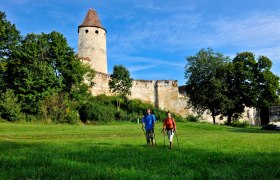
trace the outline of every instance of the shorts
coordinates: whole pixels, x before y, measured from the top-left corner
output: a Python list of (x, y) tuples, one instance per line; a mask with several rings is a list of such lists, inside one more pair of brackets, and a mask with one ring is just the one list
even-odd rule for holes
[(169, 129), (171, 130), (167, 130), (167, 133), (169, 142), (173, 142), (173, 136), (174, 134), (173, 129)]

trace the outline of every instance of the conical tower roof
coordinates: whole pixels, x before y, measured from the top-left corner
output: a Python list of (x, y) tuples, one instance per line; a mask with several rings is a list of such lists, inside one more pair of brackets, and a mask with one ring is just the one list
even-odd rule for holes
[(82, 27), (98, 27), (104, 29), (106, 31), (104, 27), (102, 25), (96, 11), (93, 9), (89, 9), (89, 11), (88, 11), (86, 16), (83, 22), (79, 27), (79, 28)]

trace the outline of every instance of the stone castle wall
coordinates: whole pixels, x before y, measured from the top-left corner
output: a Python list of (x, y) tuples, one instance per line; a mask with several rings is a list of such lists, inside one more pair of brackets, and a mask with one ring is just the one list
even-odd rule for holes
[[(128, 98), (135, 99), (141, 99), (142, 101), (150, 103), (161, 109), (165, 109), (184, 116), (190, 114), (187, 108), (187, 100), (183, 97), (179, 97), (179, 94), (177, 81), (169, 80), (133, 80), (133, 85), (131, 89), (131, 94)], [(97, 95), (103, 94), (110, 95), (114, 95), (110, 92), (108, 82), (109, 84), (110, 76), (106, 74), (97, 72), (94, 81), (95, 85), (91, 89), (91, 93), (96, 96)]]
[[(184, 91), (180, 91), (178, 86), (177, 81), (171, 80), (133, 80), (133, 85), (131, 89), (131, 95), (128, 97), (131, 99), (139, 99), (145, 102), (150, 103), (161, 109), (168, 110), (177, 114), (181, 115), (185, 117), (189, 115), (196, 115), (192, 108), (188, 107), (187, 103), (188, 99)], [(91, 88), (91, 92), (94, 96), (102, 94), (113, 95), (110, 91), (108, 83), (111, 77), (107, 74), (96, 72), (96, 77), (95, 75), (94, 81), (95, 85)], [(246, 107), (245, 112), (241, 115), (241, 119), (242, 119), (253, 125), (259, 125), (259, 116), (256, 109)], [(211, 114), (206, 110), (202, 115), (202, 120), (208, 122), (212, 122), (212, 118)], [(222, 123), (227, 119), (217, 116), (216, 120), (217, 124)]]

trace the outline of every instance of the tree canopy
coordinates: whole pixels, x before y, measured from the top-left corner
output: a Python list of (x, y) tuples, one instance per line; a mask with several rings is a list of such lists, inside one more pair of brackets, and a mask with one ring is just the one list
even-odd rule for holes
[(16, 28), (16, 26), (6, 19), (6, 15), (5, 13), (0, 11), (0, 61), (2, 61), (8, 59), (11, 55), (11, 53), (15, 51), (19, 45), (20, 40), (21, 38), (20, 33)]
[(121, 98), (118, 98), (117, 105), (118, 111), (120, 108), (120, 103), (124, 101), (125, 98), (126, 100), (127, 95), (131, 95), (132, 79), (130, 78), (130, 74), (128, 70), (124, 66), (120, 65), (115, 65), (113, 69), (113, 73), (110, 76), (109, 86), (111, 91), (117, 94)]
[(132, 80), (130, 77), (130, 73), (129, 72), (124, 66), (120, 65), (115, 65), (113, 69), (113, 73), (110, 76), (109, 86), (112, 92), (116, 93), (116, 94), (121, 96), (124, 97), (131, 94)]
[[(77, 56), (72, 48), (68, 44), (65, 38), (62, 34), (56, 32), (36, 34), (32, 33), (25, 36), (21, 37), (19, 32), (13, 24), (6, 20), (6, 16), (4, 12), (0, 12), (0, 88), (0, 92), (4, 93), (7, 91), (14, 93), (8, 93), (7, 96), (2, 97), (5, 98), (14, 94), (18, 100), (18, 103), (21, 103), (21, 111), (28, 114), (38, 114), (40, 110), (40, 106), (46, 98), (61, 93), (68, 94), (64, 96), (76, 101), (84, 93), (88, 93), (88, 89), (92, 84), (92, 80), (94, 77), (94, 71), (90, 69), (90, 67), (83, 64)], [(2, 102), (8, 102), (4, 98)]]
[(220, 53), (216, 53), (211, 49), (206, 50), (202, 49), (194, 56), (187, 57), (187, 64), (185, 70), (186, 83), (189, 88), (189, 103), (193, 108), (199, 112), (202, 112), (206, 110), (210, 111), (213, 118), (213, 122), (215, 123), (215, 115), (223, 115), (227, 116), (227, 124), (230, 124), (232, 117), (238, 117), (244, 110), (245, 106), (257, 108), (261, 110), (278, 101), (279, 99), (279, 77), (273, 74), (270, 70), (272, 66), (272, 62), (266, 56), (261, 56), (256, 59), (253, 53), (247, 52), (238, 53), (235, 58), (231, 61), (226, 57)]
[(191, 56), (187, 57), (187, 64), (185, 68), (185, 76), (187, 80), (187, 84), (192, 90), (188, 93), (189, 97), (189, 104), (199, 113), (203, 113), (206, 109), (210, 111), (213, 118), (213, 123), (215, 123), (215, 116), (220, 115), (222, 110), (221, 107), (223, 102), (226, 97), (222, 92), (223, 88), (222, 90), (223, 85), (221, 79), (217, 75), (219, 70), (229, 59), (225, 56), (220, 53), (216, 52), (209, 48), (207, 50), (201, 49), (195, 56)]

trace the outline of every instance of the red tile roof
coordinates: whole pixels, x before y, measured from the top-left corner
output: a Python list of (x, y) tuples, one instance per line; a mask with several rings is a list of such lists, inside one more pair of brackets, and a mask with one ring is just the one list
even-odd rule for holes
[(99, 27), (105, 30), (105, 29), (102, 25), (99, 18), (98, 17), (97, 12), (93, 9), (89, 9), (89, 10), (83, 22), (79, 27)]

